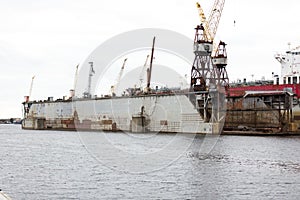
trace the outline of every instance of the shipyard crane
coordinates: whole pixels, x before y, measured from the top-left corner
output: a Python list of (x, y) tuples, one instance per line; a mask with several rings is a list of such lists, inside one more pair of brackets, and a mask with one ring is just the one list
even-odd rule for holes
[(210, 13), (210, 15), (208, 19), (210, 30), (210, 32), (213, 38), (213, 40), (215, 36), (217, 31), (220, 20), (225, 3), (225, 0), (215, 0), (214, 4)]
[[(225, 0), (215, 0), (214, 4), (210, 13), (208, 20), (207, 19), (203, 10), (200, 4), (200, 3), (197, 2), (196, 5), (199, 14), (200, 20), (204, 28), (204, 38), (206, 41), (215, 43), (214, 39), (216, 34), (217, 30), (225, 3)], [(216, 49), (218, 48), (214, 47), (213, 55), (216, 53)]]
[(225, 3), (225, 0), (215, 0), (214, 4), (210, 13), (208, 20), (207, 19), (203, 10), (200, 4), (200, 3), (197, 2), (196, 5), (199, 14), (200, 20), (204, 28), (203, 33), (204, 31), (204, 40), (208, 41), (209, 42), (213, 42), (214, 44), (213, 50), (212, 54), (215, 55), (218, 47), (217, 47), (215, 42), (214, 40), (217, 30)]
[(148, 62), (149, 56), (150, 55), (147, 55), (144, 65), (140, 74), (140, 80), (139, 78), (140, 82), (140, 89), (142, 86), (143, 82), (143, 78), (145, 74), (144, 73)]
[(224, 118), (220, 111), (225, 109), (221, 108), (224, 104), (218, 102), (224, 102), (225, 96), (223, 90), (221, 92), (222, 87), (218, 87), (222, 84), (221, 77), (221, 72), (218, 68), (213, 62), (213, 55), (212, 57), (214, 39), (219, 23), (225, 1), (226, 0), (215, 0), (214, 4), (211, 11), (209, 18), (207, 20), (203, 10), (199, 3), (196, 4), (200, 16), (201, 24), (195, 28), (194, 49), (195, 58), (192, 67), (191, 74), (191, 78), (190, 89), (195, 95), (190, 97), (192, 102), (193, 102), (199, 113), (205, 122), (211, 121), (214, 122), (218, 122)]
[(30, 98), (32, 93), (33, 84), (35, 76), (33, 76), (31, 82), (29, 92), (27, 101), (29, 101)]
[[(200, 3), (197, 2), (196, 4), (198, 11), (201, 23), (202, 23), (203, 27), (204, 36), (203, 36), (206, 41), (211, 42), (215, 44), (215, 41), (214, 41), (217, 31), (222, 13), (224, 5), (225, 5), (225, 0), (215, 0), (214, 4), (210, 13), (208, 20), (207, 19), (201, 6)], [(218, 46), (213, 48), (213, 56), (216, 56), (217, 50), (218, 48), (222, 48), (225, 46), (220, 46), (222, 42), (220, 42)]]
[(225, 66), (226, 68), (227, 62), (227, 55), (225, 46), (226, 46), (225, 42), (221, 41), (219, 43), (217, 47), (216, 48), (216, 44), (214, 40), (220, 20), (225, 2), (225, 0), (215, 0), (214, 4), (210, 13), (208, 20), (207, 19), (201, 6), (198, 2), (196, 4), (200, 18), (200, 20), (203, 26), (203, 34), (204, 40), (209, 41), (207, 42), (212, 42), (214, 45), (212, 53), (212, 61), (216, 68), (216, 79), (218, 83), (219, 84), (223, 85), (227, 90), (229, 83), (229, 81), (227, 72)]
[(213, 39), (210, 32), (209, 24), (207, 20), (204, 12), (200, 4), (197, 1), (196, 6), (197, 7), (200, 19), (201, 22), (204, 27), (204, 31), (203, 29), (204, 35), (204, 39), (207, 41), (213, 41)]
[(127, 59), (126, 57), (123, 62), (123, 64), (120, 71), (116, 81), (115, 85), (111, 86), (112, 96), (116, 96), (115, 92), (116, 92), (119, 86), (121, 80), (122, 74), (123, 76), (124, 69)]
[(198, 2), (196, 4), (200, 18), (201, 21), (204, 27), (204, 28), (208, 41), (213, 42), (217, 31), (220, 20), (225, 2), (225, 0), (215, 0), (214, 4), (210, 13), (208, 20), (207, 19), (201, 6)]
[(74, 79), (73, 87), (70, 91), (71, 94), (69, 95), (72, 97), (76, 96), (75, 95), (76, 86), (77, 86), (78, 73), (79, 63), (76, 67), (76, 69)]
[(84, 92), (84, 98), (91, 98), (91, 87), (92, 77), (95, 73), (94, 69), (93, 68), (93, 62), (89, 62), (90, 66), (88, 81), (88, 87), (86, 92)]
[(150, 62), (150, 66), (148, 70), (147, 68), (147, 82), (146, 93), (149, 93), (151, 89), (150, 88), (151, 78), (152, 72), (152, 68), (154, 56), (154, 49), (156, 36), (155, 38), (154, 36), (153, 40), (151, 53)]
[(73, 89), (75, 90), (77, 85), (78, 73), (79, 63), (76, 67), (75, 75), (74, 78)]

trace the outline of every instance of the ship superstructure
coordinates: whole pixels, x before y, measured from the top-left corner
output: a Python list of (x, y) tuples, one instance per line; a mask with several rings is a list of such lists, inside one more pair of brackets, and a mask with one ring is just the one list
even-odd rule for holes
[(296, 47), (296, 48), (286, 51), (285, 54), (275, 54), (275, 58), (278, 60), (281, 65), (281, 73), (280, 77), (275, 77), (274, 83), (277, 84), (300, 84), (300, 46)]
[(228, 94), (229, 96), (240, 95), (245, 94), (245, 91), (287, 91), (293, 93), (299, 100), (300, 96), (300, 46), (293, 49), (289, 50), (284, 53), (276, 53), (274, 56), (276, 60), (280, 63), (280, 67), (281, 71), (280, 75), (272, 74), (272, 80), (259, 80), (248, 82), (245, 80), (242, 82), (231, 84)]
[[(274, 57), (281, 65), (281, 74), (277, 75), (273, 74), (273, 80), (260, 80), (249, 82), (243, 81), (243, 82), (231, 84), (227, 93), (227, 97), (229, 104), (229, 108), (227, 111), (227, 122), (226, 126), (230, 129), (233, 127), (245, 127), (257, 130), (259, 126), (268, 129), (274, 129), (274, 121), (278, 129), (285, 129), (285, 131), (298, 131), (300, 126), (300, 111), (299, 107), (300, 91), (300, 55), (299, 46), (282, 54), (277, 53)], [(244, 99), (250, 96), (254, 97), (251, 101)], [(260, 106), (261, 102), (265, 102), (263, 107)], [(245, 125), (249, 123), (251, 125)]]

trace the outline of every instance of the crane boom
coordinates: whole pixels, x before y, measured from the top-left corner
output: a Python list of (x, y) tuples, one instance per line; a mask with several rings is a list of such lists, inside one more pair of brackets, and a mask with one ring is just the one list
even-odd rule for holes
[(75, 93), (77, 84), (78, 75), (78, 71), (79, 63), (76, 67), (76, 69), (74, 79), (73, 87), (70, 91), (70, 98), (71, 98), (75, 97)]
[(210, 15), (208, 21), (210, 29), (210, 33), (213, 39), (214, 39), (215, 36), (217, 31), (220, 20), (224, 6), (225, 2), (225, 0), (215, 0), (214, 4), (210, 13)]
[(73, 89), (75, 92), (76, 88), (78, 76), (78, 73), (79, 63), (76, 67), (75, 75), (74, 78)]
[(150, 55), (147, 55), (144, 65), (140, 74), (140, 87), (142, 87), (144, 73), (148, 62), (149, 56)]
[(208, 20), (207, 19), (201, 6), (198, 2), (196, 4), (199, 14), (201, 22), (203, 25), (205, 29), (206, 37), (207, 35), (207, 40), (213, 42), (215, 36), (217, 31), (220, 19), (222, 14), (223, 8), (225, 4), (225, 0), (215, 0), (214, 4), (210, 13)]
[(33, 76), (31, 82), (29, 91), (29, 95), (28, 95), (30, 99), (31, 96), (33, 85), (34, 80), (35, 76)]
[(211, 41), (213, 40), (211, 36), (209, 24), (205, 15), (204, 11), (199, 3), (197, 2), (196, 4), (198, 11), (200, 19), (201, 22), (204, 27), (204, 30), (205, 36), (204, 36), (207, 41)]
[(150, 62), (150, 66), (148, 71), (147, 86), (147, 90), (150, 91), (151, 76), (152, 72), (152, 67), (154, 55), (154, 54), (155, 38), (155, 36), (153, 39), (152, 48)]
[[(201, 38), (203, 39), (202, 44), (213, 43), (213, 49), (211, 52), (212, 63), (215, 69), (214, 74), (215, 72), (215, 79), (217, 84), (223, 86), (227, 89), (229, 85), (229, 81), (228, 76), (226, 69), (227, 63), (226, 43), (221, 41), (216, 46), (215, 38), (224, 6), (225, 4), (225, 0), (215, 0), (211, 11), (208, 20), (207, 19), (201, 6), (199, 3), (196, 3), (201, 23), (201, 25), (196, 27), (196, 33), (195, 38), (199, 37), (198, 31), (201, 30), (202, 32)], [(195, 87), (195, 80), (202, 77), (197, 75), (197, 71), (193, 70), (192, 73), (192, 78), (191, 85)], [(198, 51), (199, 46), (198, 41), (195, 45)]]
[(126, 57), (123, 62), (123, 64), (120, 71), (116, 81), (115, 85), (111, 86), (111, 91), (113, 96), (117, 95), (115, 93), (115, 90), (116, 92), (119, 86), (120, 82), (120, 81), (124, 71), (125, 66), (127, 59)]

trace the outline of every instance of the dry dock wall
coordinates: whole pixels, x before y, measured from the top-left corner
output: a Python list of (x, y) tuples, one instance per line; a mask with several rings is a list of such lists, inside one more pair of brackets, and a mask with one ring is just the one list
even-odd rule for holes
[(112, 131), (117, 130), (139, 132), (147, 131), (156, 132), (171, 132), (194, 133), (208, 133), (212, 132), (212, 123), (204, 123), (198, 112), (190, 101), (187, 95), (180, 94), (178, 95), (161, 95), (129, 97), (120, 97), (103, 99), (82, 99), (74, 101), (50, 102), (38, 102), (31, 105), (27, 118), (24, 122), (24, 128), (28, 128), (37, 129), (36, 124), (40, 121), (44, 120), (44, 129), (68, 129), (103, 130)]

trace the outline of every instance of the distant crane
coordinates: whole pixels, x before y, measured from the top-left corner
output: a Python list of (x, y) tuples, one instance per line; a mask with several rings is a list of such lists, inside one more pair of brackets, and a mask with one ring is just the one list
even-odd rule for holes
[(33, 84), (35, 76), (33, 76), (31, 82), (28, 96), (28, 100), (27, 100), (28, 102), (30, 98), (32, 93)]
[(77, 85), (78, 73), (79, 63), (76, 67), (75, 75), (74, 78), (73, 89), (75, 90)]
[(74, 79), (73, 87), (70, 91), (71, 94), (69, 95), (72, 97), (76, 96), (75, 95), (76, 86), (77, 86), (78, 73), (79, 63), (76, 67), (76, 69)]
[(148, 62), (149, 56), (150, 55), (147, 55), (146, 60), (142, 69), (142, 70), (140, 74), (140, 80), (139, 78), (140, 82), (140, 89), (142, 86), (143, 82), (143, 78), (146, 67)]
[(150, 62), (150, 66), (148, 70), (147, 68), (147, 84), (146, 91), (147, 93), (150, 92), (151, 89), (150, 88), (151, 79), (152, 69), (154, 54), (155, 38), (155, 36), (153, 39), (152, 48)]
[(93, 68), (93, 62), (89, 62), (90, 66), (89, 74), (88, 83), (88, 87), (86, 92), (84, 92), (84, 97), (87, 98), (91, 98), (91, 85), (92, 77), (95, 73), (94, 69)]
[(111, 86), (112, 96), (116, 96), (116, 93), (115, 93), (117, 90), (119, 86), (121, 79), (122, 76), (124, 71), (125, 66), (127, 59), (126, 57), (123, 62), (123, 64), (120, 71), (116, 81), (115, 85)]

